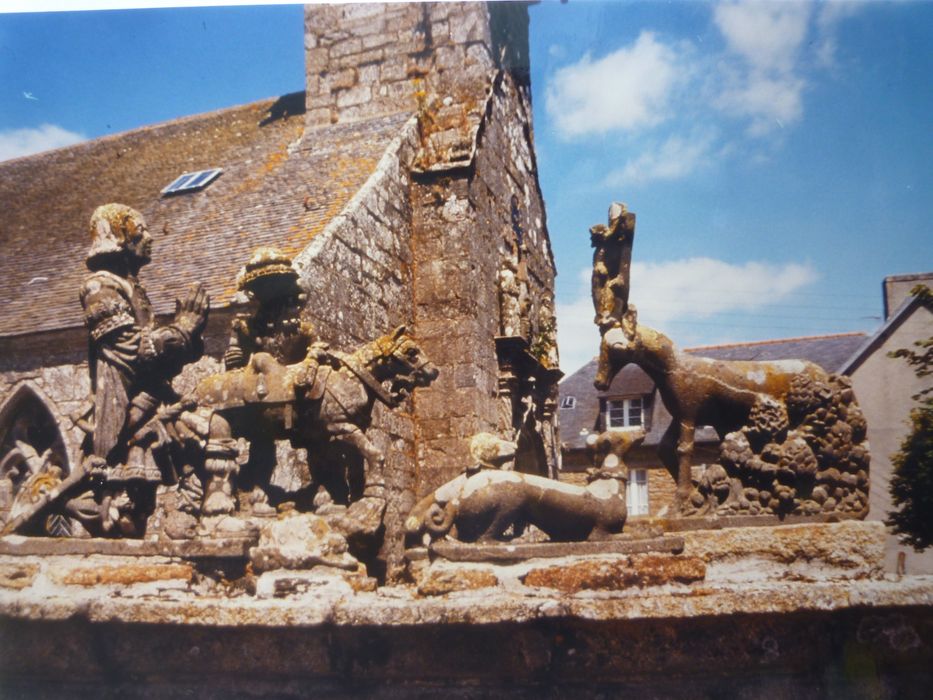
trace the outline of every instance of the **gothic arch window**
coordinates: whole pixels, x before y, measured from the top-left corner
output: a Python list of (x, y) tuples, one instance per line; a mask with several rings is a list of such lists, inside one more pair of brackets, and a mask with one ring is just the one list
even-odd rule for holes
[(47, 466), (58, 466), (64, 475), (70, 471), (70, 463), (60, 427), (51, 403), (39, 390), (27, 383), (22, 383), (0, 407), (0, 517), (5, 518), (13, 497), (23, 482), (30, 474), (31, 464), (44, 455), (48, 455)]

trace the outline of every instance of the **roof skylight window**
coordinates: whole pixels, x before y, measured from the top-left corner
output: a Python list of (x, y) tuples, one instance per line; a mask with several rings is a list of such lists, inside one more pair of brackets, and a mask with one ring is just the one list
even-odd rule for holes
[(185, 173), (181, 175), (161, 191), (162, 196), (195, 191), (202, 189), (209, 184), (223, 172), (223, 168), (214, 168), (210, 169)]

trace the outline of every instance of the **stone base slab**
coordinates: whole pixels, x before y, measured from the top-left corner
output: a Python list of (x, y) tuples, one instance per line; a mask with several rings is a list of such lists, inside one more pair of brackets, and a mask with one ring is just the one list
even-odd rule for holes
[[(475, 595), (468, 604), (436, 600), (409, 607), (399, 601), (362, 624), (362, 610), (351, 624), (344, 608), (334, 618), (308, 626), (299, 606), (269, 600), (258, 623), (217, 624), (227, 613), (214, 617), (192, 610), (197, 619), (130, 625), (116, 618), (90, 620), (83, 616), (44, 621), (0, 616), (0, 636), (8, 653), (0, 654), (0, 693), (3, 697), (136, 698), (189, 697), (362, 698), (590, 698), (625, 697), (670, 698), (894, 698), (926, 698), (933, 675), (933, 606), (890, 606), (893, 600), (909, 600), (918, 587), (904, 580), (898, 593), (875, 582), (858, 585), (849, 604), (834, 609), (816, 601), (819, 593), (795, 601), (793, 612), (740, 611), (716, 616), (684, 615), (682, 604), (650, 617), (580, 615), (581, 609), (540, 600), (523, 610), (508, 609), (511, 616), (492, 625)], [(426, 615), (427, 607), (449, 609), (449, 616)]]
[(511, 563), (538, 558), (551, 558), (607, 554), (630, 554), (650, 552), (662, 552), (677, 553), (683, 551), (684, 543), (683, 537), (670, 536), (642, 539), (612, 539), (601, 541), (525, 543), (510, 544), (506, 543), (462, 543), (454, 541), (438, 541), (429, 547), (407, 550), (406, 556), (411, 562), (434, 557), (438, 557), (449, 561)]
[(27, 537), (18, 535), (0, 536), (0, 556), (74, 556), (97, 555), (143, 557), (157, 556), (190, 559), (246, 559), (250, 548), (258, 544), (258, 534), (252, 537), (190, 540), (161, 540), (157, 541), (124, 539)]
[(732, 528), (771, 527), (787, 525), (814, 524), (824, 524), (864, 520), (867, 513), (839, 513), (834, 512), (809, 515), (788, 515), (784, 516), (772, 515), (692, 516), (678, 518), (640, 518), (627, 526), (637, 525), (660, 529), (665, 532), (677, 532)]

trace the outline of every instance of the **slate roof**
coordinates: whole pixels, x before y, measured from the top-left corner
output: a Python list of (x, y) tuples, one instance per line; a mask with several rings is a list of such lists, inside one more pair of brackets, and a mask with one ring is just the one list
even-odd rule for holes
[[(119, 201), (143, 212), (154, 238), (153, 260), (140, 274), (158, 313), (173, 311), (173, 301), (192, 281), (204, 281), (215, 309), (231, 304), (237, 271), (257, 245), (273, 245), (297, 254), (345, 205), (367, 180), (392, 139), (398, 134), (410, 114), (397, 114), (348, 124), (328, 125), (304, 129), (304, 96), (303, 92), (176, 120), (27, 157), (0, 163), (0, 337), (84, 325), (77, 294), (86, 270), (84, 260), (89, 242), (87, 226), (91, 213), (100, 204)], [(221, 166), (223, 174), (203, 191), (161, 198), (160, 191), (182, 172)]]
[(922, 307), (922, 303), (919, 297), (909, 296), (898, 307), (872, 336), (865, 338), (846, 359), (840, 367), (839, 372), (848, 375), (852, 375), (864, 361), (880, 348), (888, 338), (899, 327), (918, 309)]
[(867, 335), (859, 332), (783, 339), (690, 348), (685, 351), (691, 354), (714, 359), (751, 361), (762, 360), (801, 359), (813, 362), (829, 372), (839, 372), (843, 364), (864, 341)]
[[(604, 397), (621, 397), (654, 394), (654, 383), (637, 365), (627, 365), (615, 378), (607, 392), (597, 392), (593, 385), (598, 363), (595, 358), (559, 383), (560, 398), (572, 396), (577, 400), (575, 408), (559, 408), (560, 434), (564, 449), (576, 450), (585, 448), (585, 434), (581, 436), (581, 430), (592, 432), (599, 431), (599, 400)], [(765, 360), (802, 359), (812, 361), (830, 372), (841, 371), (844, 364), (865, 341), (865, 333), (845, 333), (840, 334), (718, 345), (686, 349), (685, 352), (708, 358), (727, 360)], [(653, 407), (652, 421), (644, 442), (646, 446), (657, 445), (670, 422), (670, 416), (658, 399)], [(716, 432), (702, 427), (697, 437), (700, 442), (717, 440)]]

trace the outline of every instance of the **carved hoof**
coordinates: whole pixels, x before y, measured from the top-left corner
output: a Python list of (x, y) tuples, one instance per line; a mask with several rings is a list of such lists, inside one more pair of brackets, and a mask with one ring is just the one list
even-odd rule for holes
[(258, 536), (259, 529), (255, 524), (243, 519), (227, 515), (219, 515), (202, 518), (197, 531), (197, 537), (216, 539), (231, 538), (254, 538)]
[(230, 486), (224, 485), (228, 487), (215, 490), (206, 496), (202, 509), (203, 514), (208, 515), (220, 515), (233, 513), (236, 509), (236, 501), (228, 491)]
[(346, 536), (359, 535), (373, 536), (379, 529), (382, 523), (382, 518), (385, 511), (386, 503), (383, 498), (371, 497), (365, 497), (350, 505), (345, 514), (339, 517), (339, 523), (335, 523), (336, 529)]

